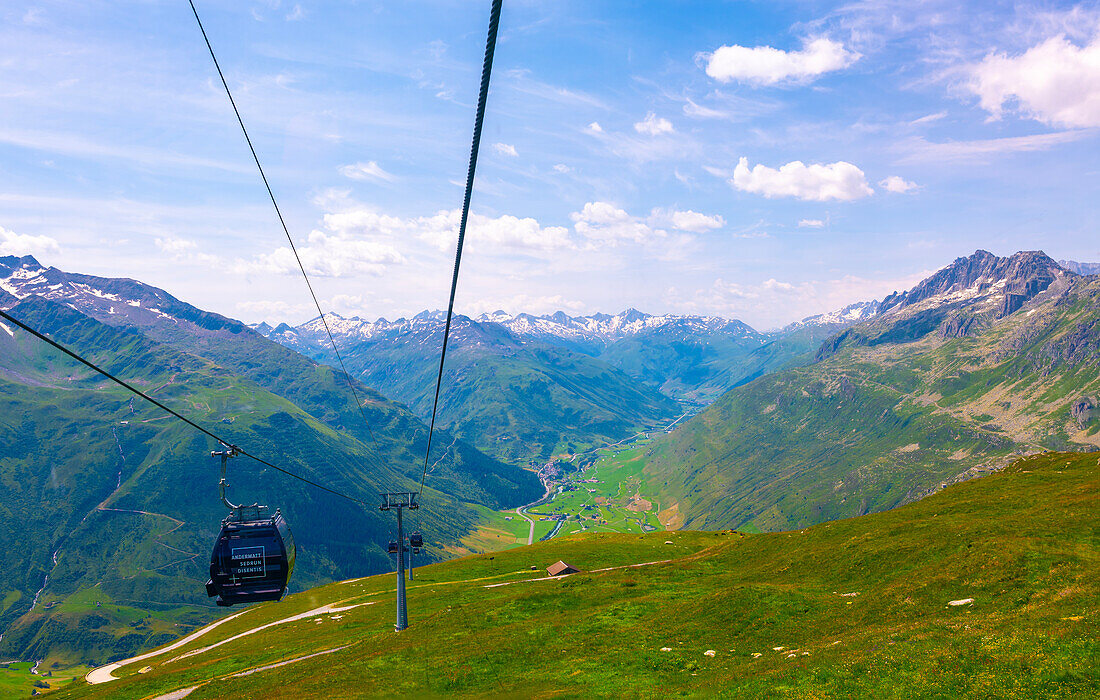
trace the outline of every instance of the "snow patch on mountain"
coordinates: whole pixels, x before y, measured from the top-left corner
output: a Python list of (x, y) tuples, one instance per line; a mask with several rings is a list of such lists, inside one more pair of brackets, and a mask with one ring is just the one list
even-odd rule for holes
[(879, 301), (864, 301), (854, 303), (837, 310), (807, 317), (797, 322), (790, 324), (784, 328), (782, 332), (788, 332), (801, 328), (818, 326), (851, 325), (871, 318), (878, 313)]
[[(622, 339), (652, 332), (669, 333), (686, 338), (718, 333), (731, 337), (744, 338), (764, 344), (766, 337), (740, 321), (716, 317), (644, 314), (634, 308), (615, 315), (597, 313), (587, 316), (571, 316), (560, 311), (553, 314), (538, 316), (524, 313), (513, 315), (500, 310), (473, 318), (456, 314), (452, 324), (452, 334), (477, 333), (493, 326), (501, 327), (520, 340), (564, 341), (606, 345)], [(434, 310), (420, 312), (411, 318), (402, 318), (392, 321), (382, 318), (372, 321), (356, 317), (346, 318), (334, 313), (325, 314), (325, 319), (334, 337), (360, 341), (399, 335), (433, 333), (442, 329), (446, 318), (444, 312)], [(319, 317), (293, 328), (285, 324), (273, 329), (266, 323), (250, 326), (255, 330), (286, 344), (296, 342), (298, 336), (310, 338), (325, 338), (324, 325)]]

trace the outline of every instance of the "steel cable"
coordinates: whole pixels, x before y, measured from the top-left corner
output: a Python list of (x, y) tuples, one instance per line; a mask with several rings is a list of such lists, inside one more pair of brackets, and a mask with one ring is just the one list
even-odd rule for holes
[(289, 230), (249, 135), (206, 32), (201, 21), (193, 0), (188, 0), (217, 72), (231, 105), (280, 223), (304, 279), (341, 369), (348, 383), (366, 427), (371, 441), (377, 444), (369, 421), (366, 416), (365, 409), (339, 351), (336, 344), (329, 325)]
[(229, 447), (263, 465), (303, 482), (332, 494), (367, 506), (366, 502), (294, 473), (241, 449), (228, 440), (203, 427), (128, 383), (112, 374), (4, 311), (0, 308), (0, 316), (68, 356), (163, 410), (186, 424), (220, 443)]
[(451, 326), (462, 253), (467, 224), (484, 117), (497, 36), (502, 0), (493, 0), (492, 4), (477, 107), (462, 210), (446, 319), (427, 443), (424, 459), (422, 478), (419, 493), (423, 493), (427, 473), (433, 434), (436, 421), (445, 360)]

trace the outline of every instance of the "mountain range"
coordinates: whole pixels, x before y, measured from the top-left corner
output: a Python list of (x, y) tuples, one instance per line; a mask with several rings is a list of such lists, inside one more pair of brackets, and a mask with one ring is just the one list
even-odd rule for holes
[(654, 442), (646, 457), (650, 483), (658, 485), (666, 523), (694, 528), (736, 527), (775, 531), (887, 509), (919, 498), (947, 484), (992, 471), (1020, 455), (1050, 450), (1100, 450), (1100, 419), (1096, 409), (1100, 387), (1100, 278), (1069, 271), (1041, 252), (1020, 252), (1004, 258), (979, 250), (956, 261), (909, 290), (892, 294), (881, 302), (877, 315), (834, 334), (817, 349), (814, 362), (770, 374), (730, 391), (675, 432)]
[[(543, 493), (535, 473), (517, 467), (621, 439), (691, 411), (699, 414), (652, 442), (643, 457), (645, 478), (667, 527), (780, 530), (893, 508), (1036, 451), (1100, 449), (1100, 277), (1078, 274), (1088, 263), (1059, 264), (1037, 250), (1002, 257), (981, 250), (955, 261), (912, 288), (761, 334), (736, 320), (623, 312), (582, 316), (495, 313), (455, 319), (440, 416), (445, 429), (435, 443), (420, 521), (433, 560), (465, 552), (461, 540), (483, 520), (483, 508), (513, 508)], [(0, 528), (20, 534), (20, 545), (0, 551), (0, 654), (30, 659), (46, 651), (70, 662), (104, 660), (174, 638), (215, 614), (201, 595), (207, 550), (222, 516), (210, 441), (26, 334), (0, 323)], [(371, 504), (380, 490), (412, 490), (418, 486), (442, 327), (438, 311), (394, 321), (333, 317), (329, 320), (367, 414), (364, 421), (316, 319), (296, 327), (245, 324), (195, 307), (143, 282), (63, 272), (30, 258), (0, 257), (0, 307), (250, 450), (288, 469)], [(231, 493), (284, 508), (300, 547), (295, 589), (390, 568), (383, 546), (393, 524), (374, 509), (330, 496), (240, 457), (230, 467)]]
[[(454, 319), (445, 376), (445, 389), (439, 415), (442, 425), (489, 454), (508, 461), (543, 460), (555, 454), (572, 453), (668, 422), (688, 408), (706, 405), (730, 388), (782, 367), (809, 359), (822, 338), (873, 313), (876, 303), (870, 302), (811, 318), (773, 334), (759, 333), (741, 321), (712, 317), (643, 314), (633, 308), (615, 315), (570, 316), (562, 312), (541, 316), (496, 312), (472, 318), (458, 314)], [(445, 316), (439, 311), (424, 311), (411, 318), (366, 320), (330, 314), (325, 318), (346, 364), (358, 378), (426, 418), (430, 413)], [(258, 324), (252, 328), (269, 338), (321, 361), (336, 364), (324, 325), (318, 317), (299, 326)]]

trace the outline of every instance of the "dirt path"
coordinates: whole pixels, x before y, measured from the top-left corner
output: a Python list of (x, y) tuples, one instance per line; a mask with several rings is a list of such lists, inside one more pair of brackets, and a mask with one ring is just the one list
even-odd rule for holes
[(222, 619), (200, 629), (176, 642), (168, 647), (94, 669), (87, 674), (86, 679), (89, 684), (99, 684), (117, 680), (112, 674), (116, 669), (163, 654), (185, 645), (215, 629), (219, 626), (239, 617), (247, 612), (247, 610)]
[[(609, 567), (593, 570), (589, 572), (578, 572), (581, 573), (597, 573), (621, 569), (636, 568), (652, 565), (672, 562), (672, 559), (666, 559), (634, 564)], [(484, 585), (483, 588), (492, 588), (523, 583), (567, 578), (560, 575), (558, 576), (550, 576), (526, 579), (515, 581)]]
[[(208, 625), (164, 648), (95, 669), (87, 674), (86, 679), (90, 684), (100, 684), (119, 679), (112, 674), (119, 668), (162, 655), (179, 648), (212, 631), (218, 627), (245, 614), (246, 610)], [(258, 626), (214, 643), (185, 653), (164, 663), (169, 663), (200, 654), (225, 644), (275, 626), (325, 614), (338, 613), (357, 607), (375, 604), (376, 600), (350, 605), (328, 604), (312, 610)]]
[(276, 626), (326, 614), (343, 612), (358, 607), (376, 604), (377, 600), (343, 606), (336, 604), (328, 604), (312, 610), (262, 625), (201, 648), (189, 651), (164, 663), (171, 663), (203, 653), (228, 643), (270, 628)]
[(176, 552), (185, 556), (185, 558), (170, 562), (157, 567), (153, 570), (159, 570), (173, 565), (191, 561), (200, 556), (200, 554), (188, 552), (171, 546), (161, 540), (182, 527), (186, 522), (164, 514), (140, 510), (135, 510), (104, 507), (101, 505), (95, 509), (99, 511), (133, 514), (165, 518), (175, 523), (175, 527), (155, 538), (156, 543), (164, 547), (169, 550)]

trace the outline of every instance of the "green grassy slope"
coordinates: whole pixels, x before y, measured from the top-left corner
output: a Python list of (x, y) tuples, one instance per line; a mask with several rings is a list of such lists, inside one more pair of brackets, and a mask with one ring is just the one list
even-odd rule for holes
[[(1048, 454), (1021, 461), (998, 474), (962, 483), (900, 509), (794, 531), (757, 535), (697, 532), (574, 536), (531, 547), (466, 558), (420, 569), (409, 593), (411, 628), (400, 634), (393, 633), (392, 575), (333, 584), (254, 609), (186, 646), (117, 671), (122, 680), (94, 687), (79, 682), (59, 692), (58, 698), (144, 698), (196, 686), (189, 698), (256, 697), (274, 698), (456, 693), (469, 696), (588, 697), (665, 697), (670, 695), (744, 697), (1089, 697), (1100, 693), (1100, 469), (1096, 455)], [(287, 622), (211, 648), (202, 649), (262, 625), (337, 603), (351, 608)], [(561, 558), (589, 573), (536, 582), (543, 567)], [(671, 563), (599, 572), (595, 569), (665, 559)]]
[[(933, 309), (889, 316), (855, 326), (826, 344), (819, 362), (763, 377), (731, 391), (676, 432), (656, 441), (647, 458), (646, 473), (660, 488), (661, 502), (676, 503), (683, 523), (698, 528), (755, 526), (763, 530), (783, 529), (895, 507), (948, 483), (1002, 465), (1013, 455), (1048, 449), (1100, 449), (1100, 416), (1095, 409), (1074, 414), (1074, 405), (1084, 401), (1096, 407), (1100, 386), (1100, 278), (1077, 278), (1067, 287), (1056, 289), (1000, 320), (969, 310)], [(968, 335), (951, 336), (961, 313), (975, 314)]]
[[(440, 424), (487, 453), (507, 461), (545, 460), (564, 451), (573, 451), (625, 437), (633, 431), (671, 419), (678, 414), (678, 405), (652, 388), (635, 381), (600, 360), (569, 349), (539, 344), (521, 344), (503, 328), (460, 319), (449, 349), (439, 416)], [(407, 404), (417, 415), (428, 416), (431, 410), (438, 361), (439, 333), (421, 331), (363, 342), (346, 349), (345, 360), (354, 374), (392, 398)]]
[[(383, 463), (416, 472), (417, 455), (426, 448), (427, 426), (413, 414), (362, 383), (352, 380), (364, 407), (361, 413), (343, 374), (261, 336), (242, 322), (194, 307), (157, 288), (132, 280), (68, 273), (52, 268), (40, 274), (44, 283), (23, 291), (41, 293), (63, 303), (74, 303), (78, 311), (106, 325), (123, 330), (122, 337), (136, 335), (189, 356), (207, 359), (223, 372), (231, 373), (295, 404), (321, 422), (372, 447)], [(517, 482), (532, 481), (515, 470), (481, 454), (466, 442), (443, 435), (435, 444), (440, 446), (432, 455), (433, 462), (439, 461), (432, 480), (443, 491), (464, 494), (466, 499), (486, 502), (501, 498), (512, 500), (520, 494)], [(91, 337), (75, 337), (85, 351), (104, 348), (103, 342)], [(6, 264), (16, 269), (20, 261), (10, 257), (0, 259), (0, 275)], [(125, 369), (114, 354), (106, 353), (114, 368)], [(85, 289), (95, 290), (93, 295), (78, 293)], [(34, 303), (34, 296), (20, 307)]]
[[(1, 658), (46, 659), (50, 663), (101, 662), (175, 637), (216, 614), (201, 585), (206, 581), (209, 551), (225, 509), (217, 499), (217, 468), (208, 451), (216, 445), (156, 409), (23, 333), (0, 332), (0, 529), (10, 534), (0, 550)], [(173, 407), (251, 451), (297, 473), (332, 485), (372, 504), (381, 489), (416, 489), (420, 475), (416, 450), (424, 427), (406, 411), (383, 400), (372, 412), (392, 419), (375, 427), (378, 439), (369, 443), (217, 363), (152, 341), (132, 329), (113, 328), (52, 302), (30, 298), (16, 305), (12, 312), (100, 362)], [(230, 469), (231, 498), (281, 507), (291, 523), (299, 548), (293, 588), (298, 590), (330, 580), (385, 570), (391, 565), (382, 548), (390, 536), (391, 522), (374, 508), (363, 508), (266, 469), (246, 458), (237, 458)], [(438, 465), (424, 497), (435, 507), (421, 515), (432, 557), (437, 558), (479, 523), (481, 515), (467, 500), (498, 507), (525, 502), (541, 491), (536, 478), (462, 447)], [(332, 373), (309, 363), (318, 374)]]

